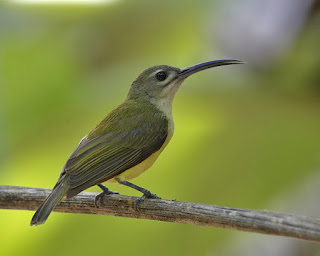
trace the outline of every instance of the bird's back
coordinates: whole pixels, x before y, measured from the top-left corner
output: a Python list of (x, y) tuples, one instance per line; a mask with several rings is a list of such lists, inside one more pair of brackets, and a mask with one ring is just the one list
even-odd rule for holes
[[(136, 102), (128, 100), (115, 109), (103, 120), (98, 124), (96, 128), (85, 137), (71, 155), (65, 165), (61, 173), (60, 179), (67, 179), (70, 186), (67, 196), (67, 199), (92, 186), (111, 179), (130, 169), (134, 171), (141, 172), (150, 167), (162, 150), (164, 145), (168, 137), (168, 119), (163, 113), (152, 104), (148, 102)], [(155, 153), (161, 149), (159, 153), (155, 158)], [(135, 167), (141, 164), (140, 167)]]

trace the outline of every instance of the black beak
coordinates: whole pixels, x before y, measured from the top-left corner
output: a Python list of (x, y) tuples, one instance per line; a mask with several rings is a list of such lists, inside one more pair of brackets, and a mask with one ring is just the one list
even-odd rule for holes
[(237, 64), (241, 64), (246, 63), (240, 60), (225, 59), (227, 60), (218, 60), (206, 62), (198, 64), (185, 68), (181, 69), (179, 76), (180, 79), (184, 79), (190, 76), (191, 75), (203, 70), (219, 66)]

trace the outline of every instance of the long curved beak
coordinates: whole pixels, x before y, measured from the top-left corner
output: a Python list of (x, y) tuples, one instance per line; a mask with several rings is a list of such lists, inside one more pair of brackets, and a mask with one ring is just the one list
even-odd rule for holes
[(225, 59), (227, 60), (220, 60), (210, 61), (198, 64), (185, 68), (181, 69), (181, 71), (179, 74), (179, 79), (184, 79), (190, 76), (191, 75), (203, 70), (219, 66), (237, 64), (241, 64), (246, 63), (240, 60)]

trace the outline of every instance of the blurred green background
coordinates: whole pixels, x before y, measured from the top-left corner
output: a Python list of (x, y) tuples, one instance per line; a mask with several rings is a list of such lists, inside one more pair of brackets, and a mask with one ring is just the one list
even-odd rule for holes
[[(319, 171), (320, 141), (319, 65), (320, 21), (319, 13), (310, 11), (295, 36), (290, 38), (290, 44), (273, 59), (264, 62), (261, 54), (260, 64), (251, 63), (242, 50), (224, 51), (221, 42), (222, 33), (216, 33), (215, 26), (222, 30), (225, 16), (218, 13), (223, 9), (235, 8), (233, 1), (132, 1), (121, 0), (101, 5), (44, 5), (5, 3), (0, 4), (0, 185), (52, 188), (66, 160), (79, 141), (113, 108), (125, 98), (130, 84), (141, 71), (150, 66), (161, 64), (184, 67), (204, 61), (223, 58), (240, 58), (249, 64), (225, 67), (203, 72), (187, 80), (177, 95), (173, 107), (175, 123), (175, 135), (168, 146), (151, 169), (135, 180), (135, 184), (145, 187), (164, 198), (192, 202), (246, 208), (285, 211), (286, 199), (294, 200), (295, 193), (309, 176)], [(0, 210), (0, 255), (87, 255), (91, 254), (120, 255), (213, 255), (230, 246), (235, 233), (245, 236), (243, 232), (180, 224), (102, 216), (53, 213), (44, 226), (30, 227), (29, 223), (34, 211)], [(138, 192), (112, 183), (110, 188), (124, 194), (140, 196)], [(292, 192), (278, 207), (273, 207), (271, 202), (288, 190)], [(303, 212), (298, 205), (290, 212), (316, 215), (311, 212)], [(99, 192), (97, 187), (88, 190)], [(260, 41), (251, 41), (258, 45)]]

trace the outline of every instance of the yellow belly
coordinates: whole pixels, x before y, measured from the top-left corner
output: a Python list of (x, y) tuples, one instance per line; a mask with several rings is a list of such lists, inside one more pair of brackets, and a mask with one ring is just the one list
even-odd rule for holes
[(164, 143), (161, 148), (146, 159), (139, 164), (127, 170), (113, 178), (107, 181), (110, 182), (116, 182), (117, 180), (122, 181), (130, 180), (137, 177), (145, 171), (152, 166), (152, 165), (156, 160), (160, 154), (164, 149), (169, 142), (172, 137), (173, 133), (172, 131), (172, 134), (168, 134), (168, 135)]

